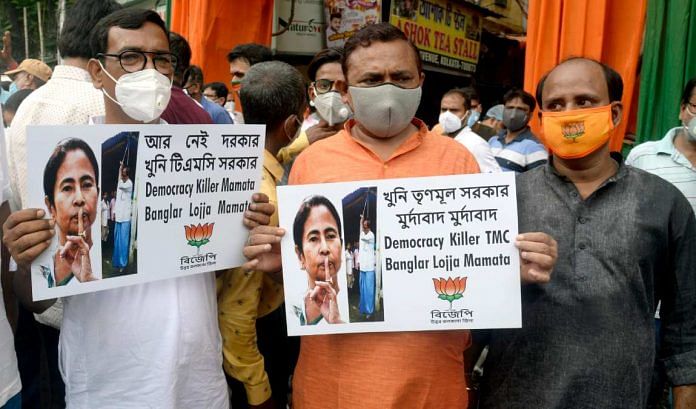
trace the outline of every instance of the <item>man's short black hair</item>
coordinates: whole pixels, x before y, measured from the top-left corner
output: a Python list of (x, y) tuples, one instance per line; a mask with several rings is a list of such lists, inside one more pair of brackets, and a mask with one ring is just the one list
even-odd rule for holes
[(561, 62), (545, 74), (538, 82), (536, 90), (536, 99), (540, 106), (542, 106), (542, 94), (545, 82), (549, 75), (556, 67), (569, 61), (580, 60), (590, 61), (599, 65), (603, 71), (608, 91), (610, 102), (621, 101), (623, 93), (623, 81), (619, 73), (606, 64), (591, 58), (581, 57), (570, 57)]
[(4, 112), (9, 112), (15, 114), (17, 110), (26, 97), (32, 93), (34, 89), (23, 89), (17, 91), (10, 96), (2, 106)]
[(464, 101), (463, 104), (465, 110), (467, 111), (471, 109), (471, 98), (470, 94), (465, 90), (467, 89), (459, 88), (454, 88), (444, 93), (443, 97), (450, 95), (458, 95), (462, 97)]
[(523, 103), (529, 106), (529, 112), (532, 113), (536, 107), (535, 97), (529, 93), (521, 89), (517, 88), (513, 88), (507, 92), (503, 97), (503, 104), (506, 104), (514, 99), (519, 98), (521, 99)]
[(179, 34), (174, 32), (170, 32), (168, 37), (169, 39), (171, 53), (175, 55), (177, 59), (177, 63), (175, 67), (174, 78), (175, 85), (182, 86), (185, 84), (184, 73), (189, 69), (192, 52), (188, 42), (184, 37)]
[[(201, 85), (202, 86), (204, 82), (204, 75), (202, 70), (199, 66), (195, 65), (190, 65), (183, 75), (183, 79), (182, 83), (185, 84), (189, 82)], [(201, 87), (201, 91), (204, 89)]]
[(264, 45), (253, 43), (244, 44), (238, 45), (231, 50), (227, 55), (228, 63), (241, 58), (245, 60), (251, 66), (262, 62), (271, 61), (273, 57), (271, 50)]
[(329, 199), (320, 195), (316, 195), (305, 199), (302, 203), (297, 213), (293, 223), (293, 238), (295, 245), (301, 254), (303, 251), (303, 243), (304, 227), (311, 211), (314, 207), (323, 206), (327, 208), (332, 215), (336, 222), (337, 228), (337, 233), (342, 243), (342, 237), (341, 220), (335, 207)]
[(240, 94), (240, 99), (243, 111), (244, 122), (248, 124), (266, 124), (269, 131), (280, 125), (291, 115), (301, 115), (302, 111), (306, 105), (306, 96), (305, 83), (301, 73), (295, 68), (286, 63), (279, 61), (269, 61), (253, 65), (242, 79)]
[(696, 77), (691, 79), (687, 82), (687, 83), (683, 91), (681, 99), (681, 105), (684, 106), (688, 105), (690, 102), (691, 97), (696, 87)]
[(223, 98), (227, 99), (227, 98), (229, 91), (227, 87), (224, 83), (220, 82), (210, 82), (212, 83), (205, 84), (203, 88), (203, 90), (210, 88), (215, 92), (217, 98)]
[(422, 63), (419, 52), (415, 45), (407, 38), (403, 32), (396, 27), (388, 23), (384, 22), (382, 23), (370, 24), (358, 31), (351, 37), (346, 42), (344, 46), (344, 56), (342, 66), (344, 74), (347, 78), (348, 70), (348, 62), (351, 54), (359, 48), (369, 47), (374, 42), (382, 42), (403, 41), (407, 42), (413, 51), (417, 67), (418, 72), (422, 73)]
[(470, 101), (475, 100), (480, 101), (480, 97), (478, 91), (474, 88), (470, 86), (469, 87), (461, 88), (461, 90), (467, 94)]
[(60, 55), (64, 58), (81, 58), (88, 59), (92, 57), (97, 53), (91, 49), (90, 38), (90, 32), (100, 20), (102, 18), (114, 12), (122, 9), (121, 5), (115, 1), (111, 0), (79, 0), (66, 12), (64, 23), (58, 38), (57, 44)]
[(90, 40), (92, 56), (96, 58), (98, 53), (106, 53), (108, 49), (108, 33), (112, 27), (117, 27), (130, 30), (136, 30), (142, 27), (145, 23), (149, 22), (155, 24), (161, 28), (168, 39), (169, 32), (164, 22), (156, 11), (134, 8), (128, 8), (116, 11), (102, 18), (93, 29), (90, 34)]
[(337, 63), (341, 64), (343, 56), (343, 50), (336, 48), (328, 48), (320, 51), (316, 54), (311, 61), (308, 66), (308, 76), (311, 82), (316, 81), (316, 74), (320, 67), (328, 63)]
[(79, 150), (83, 151), (93, 168), (95, 176), (95, 182), (98, 189), (99, 182), (99, 169), (96, 157), (90, 146), (83, 140), (76, 138), (70, 138), (59, 142), (50, 157), (44, 170), (43, 182), (44, 192), (47, 199), (50, 205), (54, 205), (54, 190), (58, 171), (65, 159), (67, 153), (75, 150)]

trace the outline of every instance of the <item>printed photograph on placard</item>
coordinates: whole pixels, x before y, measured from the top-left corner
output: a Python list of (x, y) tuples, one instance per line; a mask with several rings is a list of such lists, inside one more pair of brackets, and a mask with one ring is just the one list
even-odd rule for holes
[(340, 281), (338, 275), (341, 271), (343, 251), (342, 223), (338, 210), (332, 201), (325, 196), (315, 195), (303, 200), (295, 216), (293, 224), (293, 235), (294, 247), (300, 272), (305, 274), (307, 285), (300, 294), (296, 295), (295, 300), (291, 308), (300, 325), (341, 324), (345, 322), (347, 313), (342, 306), (338, 296), (341, 290)]
[(137, 273), (137, 190), (135, 186), (138, 145), (138, 132), (122, 132), (102, 142), (102, 162), (101, 229), (102, 266), (103, 277), (107, 278)]
[(38, 261), (40, 271), (48, 288), (71, 285), (77, 283), (98, 280), (102, 278), (99, 249), (93, 241), (99, 240), (99, 208), (100, 204), (99, 165), (93, 147), (83, 140), (75, 137), (61, 140), (53, 149), (45, 164), (43, 171), (43, 187), (45, 208), (48, 216), (54, 223), (55, 234), (48, 250), (42, 254)]
[(381, 264), (379, 247), (376, 239), (378, 226), (377, 215), (377, 187), (362, 187), (347, 195), (342, 199), (343, 211), (345, 245), (346, 271), (348, 287), (349, 313), (349, 322), (368, 322), (384, 320), (384, 307), (382, 299), (382, 293)]

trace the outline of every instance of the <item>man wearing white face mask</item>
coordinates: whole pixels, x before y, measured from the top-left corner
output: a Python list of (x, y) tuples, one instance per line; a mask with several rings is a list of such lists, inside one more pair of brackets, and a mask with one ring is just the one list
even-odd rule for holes
[(471, 130), (467, 120), (471, 117), (472, 113), (468, 96), (463, 90), (455, 88), (449, 91), (442, 97), (439, 120), (438, 126), (433, 129), (438, 131), (447, 136), (454, 137), (454, 139), (464, 145), (474, 156), (482, 173), (500, 172), (501, 170), (487, 142), (482, 138)]
[[(221, 341), (217, 324), (214, 275), (210, 273), (73, 296), (64, 300), (64, 311), (60, 343), (61, 373), (66, 385), (66, 405), (70, 409), (144, 407), (225, 409), (229, 406), (226, 385), (222, 368)], [(170, 53), (167, 28), (158, 14), (150, 10), (128, 9), (115, 12), (100, 20), (91, 32), (92, 51), (97, 58), (89, 60), (88, 67), (95, 88), (103, 91), (106, 116), (94, 119), (96, 123), (117, 124), (161, 123), (159, 116), (169, 100), (169, 91), (175, 60)], [(17, 274), (29, 283), (28, 265), (44, 250), (47, 237), (51, 235), (51, 226), (38, 209), (27, 209), (12, 214), (4, 226), (5, 238), (12, 255), (21, 268)]]
[(642, 169), (659, 176), (673, 184), (684, 194), (696, 211), (696, 153), (696, 77), (687, 82), (681, 98), (679, 118), (681, 122), (681, 126), (670, 129), (660, 141), (645, 142), (632, 149), (626, 160), (626, 164)]
[(321, 50), (316, 54), (308, 66), (308, 75), (311, 82), (308, 89), (310, 104), (316, 111), (304, 119), (301, 133), (293, 143), (280, 151), (279, 156), (284, 164), (291, 164), (295, 157), (310, 144), (335, 134), (341, 130), (346, 120), (352, 116), (352, 112), (349, 106), (343, 102), (340, 92), (340, 84), (345, 83), (345, 78), (341, 68), (342, 50), (333, 48)]

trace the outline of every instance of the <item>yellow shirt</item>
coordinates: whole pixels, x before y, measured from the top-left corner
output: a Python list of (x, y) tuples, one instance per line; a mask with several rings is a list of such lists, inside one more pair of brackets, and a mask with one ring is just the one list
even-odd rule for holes
[[(267, 374), (264, 369), (264, 359), (258, 349), (256, 334), (256, 319), (272, 312), (283, 303), (283, 286), (264, 273), (236, 268), (225, 271), (217, 280), (219, 325), (223, 341), (224, 369), (227, 374), (244, 383), (249, 404), (257, 406), (271, 397), (271, 389)], [(282, 166), (269, 151), (264, 151), (264, 164), (260, 191), (268, 196), (272, 204), (277, 205), (276, 185), (283, 178), (284, 170)], [(271, 217), (271, 225), (278, 226), (277, 210)]]
[(281, 149), (278, 153), (278, 159), (285, 165), (289, 164), (305, 149), (310, 145), (309, 142), (308, 137), (305, 131), (302, 131), (298, 137), (287, 146)]

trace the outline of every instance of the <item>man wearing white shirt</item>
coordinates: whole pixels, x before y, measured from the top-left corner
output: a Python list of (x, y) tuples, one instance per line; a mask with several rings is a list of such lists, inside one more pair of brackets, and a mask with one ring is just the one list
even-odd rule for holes
[(114, 249), (112, 260), (112, 266), (118, 272), (122, 272), (128, 264), (129, 258), (129, 252), (132, 204), (133, 184), (128, 175), (128, 168), (121, 162), (119, 168), (119, 178), (116, 195), (115, 214)]
[[(14, 337), (6, 315), (2, 288), (2, 284), (0, 281), (0, 409), (17, 409), (21, 408), (21, 385), (14, 345)], [(0, 221), (4, 220), (7, 214), (7, 199), (9, 199), (9, 182), (6, 177), (6, 160), (2, 121), (0, 119)]]
[(449, 91), (442, 97), (440, 110), (439, 123), (434, 127), (433, 131), (452, 137), (458, 142), (464, 145), (472, 154), (475, 158), (482, 173), (500, 172), (501, 170), (494, 156), (488, 143), (471, 129), (467, 124), (468, 119), (471, 114), (471, 105), (468, 94), (463, 90), (455, 88)]
[(367, 319), (370, 319), (375, 309), (375, 237), (370, 228), (370, 221), (361, 214), (360, 222), (361, 226), (360, 235), (360, 248), (359, 252), (360, 264), (360, 277), (359, 281), (360, 289), (360, 296), (359, 309), (361, 314), (365, 315)]
[[(225, 409), (229, 407), (226, 383), (222, 369), (221, 337), (218, 329), (214, 273), (207, 273), (72, 296), (64, 299), (64, 312), (60, 340), (61, 371), (66, 387), (66, 402), (68, 409), (173, 408), (198, 408)], [(92, 31), (91, 38), (92, 50), (96, 58), (90, 60), (88, 67), (95, 87), (104, 93), (105, 117), (95, 119), (95, 123), (118, 124), (161, 123), (159, 116), (166, 105), (150, 106), (155, 99), (151, 93), (168, 96), (174, 61), (170, 51), (166, 26), (157, 13), (148, 10), (126, 9), (115, 12), (99, 21)], [(25, 284), (31, 284), (27, 267), (46, 247), (46, 241), (51, 235), (51, 224), (38, 209), (25, 209), (11, 215), (4, 227), (8, 248), (22, 269), (18, 274)], [(134, 78), (133, 74), (145, 71), (152, 77), (164, 76), (167, 81), (153, 80), (141, 87), (131, 88), (125, 93), (115, 90)], [(30, 293), (23, 292), (25, 299), (31, 301)]]

